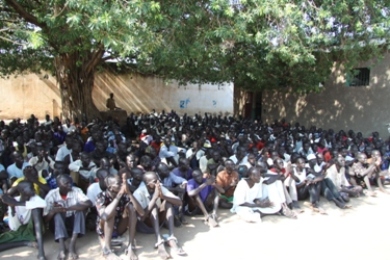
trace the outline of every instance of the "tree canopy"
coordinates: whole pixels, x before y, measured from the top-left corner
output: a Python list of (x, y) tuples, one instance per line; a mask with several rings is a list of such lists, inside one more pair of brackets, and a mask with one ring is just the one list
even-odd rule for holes
[(91, 97), (94, 72), (107, 61), (114, 61), (138, 72), (156, 75), (181, 82), (216, 83), (231, 81), (238, 87), (250, 90), (291, 87), (297, 91), (318, 90), (318, 83), (326, 81), (335, 62), (341, 62), (349, 69), (361, 61), (376, 57), (388, 49), (390, 1), (382, 0), (336, 0), (285, 1), (281, 0), (242, 0), (238, 1), (218, 0), (196, 1), (192, 0), (153, 1), (133, 0), (0, 0), (0, 73), (5, 76), (15, 72), (49, 70), (56, 75), (62, 92), (63, 107), (78, 114), (94, 115), (95, 109)]

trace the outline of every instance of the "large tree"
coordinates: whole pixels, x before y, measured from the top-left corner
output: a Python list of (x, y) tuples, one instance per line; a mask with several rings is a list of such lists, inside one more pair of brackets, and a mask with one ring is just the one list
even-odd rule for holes
[(2, 54), (0, 61), (0, 71), (2, 75), (28, 71), (32, 72), (51, 71), (56, 76), (61, 92), (62, 103), (64, 112), (69, 116), (70, 111), (73, 115), (95, 117), (98, 112), (93, 102), (91, 94), (96, 70), (108, 60), (129, 61), (136, 59), (140, 62), (146, 58), (159, 43), (159, 33), (154, 26), (159, 22), (159, 4), (153, 1), (120, 1), (90, 0), (83, 1), (75, 0), (0, 0), (0, 50)]
[(230, 1), (226, 0), (177, 0), (165, 1), (117, 0), (0, 0), (0, 50), (2, 54), (0, 61), (0, 73), (9, 74), (18, 71), (53, 70), (60, 85), (64, 109), (90, 116), (96, 115), (97, 110), (92, 101), (91, 93), (95, 71), (106, 61), (112, 59), (138, 71), (184, 82), (234, 82), (235, 86), (250, 90), (256, 90), (292, 87), (296, 91), (318, 90), (319, 83), (326, 80), (335, 61), (343, 63), (348, 69), (360, 61), (375, 57), (387, 49), (389, 34), (389, 1), (311, 0), (307, 1), (253, 0)]

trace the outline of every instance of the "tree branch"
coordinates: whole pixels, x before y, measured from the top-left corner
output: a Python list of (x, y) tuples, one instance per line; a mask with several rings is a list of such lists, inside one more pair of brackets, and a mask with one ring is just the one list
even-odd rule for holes
[(20, 15), (28, 22), (33, 24), (42, 28), (46, 28), (46, 24), (41, 22), (39, 22), (37, 18), (26, 11), (17, 1), (13, 0), (5, 0), (6, 3), (10, 6)]

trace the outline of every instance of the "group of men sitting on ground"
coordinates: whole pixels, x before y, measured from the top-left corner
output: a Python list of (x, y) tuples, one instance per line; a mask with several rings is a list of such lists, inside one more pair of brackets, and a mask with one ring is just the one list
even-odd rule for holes
[[(341, 209), (347, 209), (350, 198), (364, 195), (375, 196), (374, 185), (386, 193), (385, 185), (389, 180), (389, 140), (382, 140), (377, 132), (366, 138), (361, 133), (325, 130), (312, 126), (309, 130), (298, 124), (292, 126), (283, 120), (270, 124), (219, 116), (179, 116), (174, 112), (157, 114), (154, 110), (151, 114), (138, 116), (130, 115), (126, 125), (121, 127), (110, 121), (74, 124), (68, 120), (62, 125), (57, 117), (53, 122), (48, 115), (42, 124), (33, 115), (24, 125), (16, 119), (7, 125), (0, 121), (1, 136), (0, 141), (1, 220), (8, 205), (7, 224), (12, 231), (0, 234), (0, 251), (20, 246), (38, 246), (38, 259), (46, 259), (42, 240), (44, 231), (50, 229), (59, 245), (58, 259), (77, 259), (77, 240), (89, 230), (96, 230), (101, 243), (103, 255), (111, 259), (118, 258), (112, 248), (127, 231), (129, 238), (126, 251), (129, 259), (137, 259), (135, 240), (136, 232), (155, 234), (158, 253), (164, 260), (172, 256), (165, 246), (171, 247), (170, 252), (177, 255), (186, 255), (174, 234), (175, 227), (187, 224), (186, 216), (203, 215), (205, 223), (211, 227), (219, 226), (218, 208), (229, 209), (247, 222), (260, 223), (263, 216), (276, 214), (295, 219), (303, 209), (297, 201), (307, 201), (310, 209), (321, 214), (327, 214), (319, 205), (321, 195)], [(160, 228), (164, 225), (168, 228), (168, 235), (162, 235)], [(69, 247), (64, 244), (70, 238)]]

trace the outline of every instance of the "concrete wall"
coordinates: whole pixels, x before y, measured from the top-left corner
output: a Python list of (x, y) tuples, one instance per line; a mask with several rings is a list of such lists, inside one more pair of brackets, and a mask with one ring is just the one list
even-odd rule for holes
[(11, 76), (7, 79), (0, 78), (0, 119), (9, 119), (18, 118), (25, 119), (29, 117), (33, 114), (40, 119), (44, 119), (45, 115), (48, 114), (52, 116), (61, 116), (61, 102), (59, 90), (55, 80), (52, 76), (48, 78), (43, 75), (29, 74), (24, 75), (18, 75), (17, 77)]
[(185, 86), (179, 86), (175, 81), (167, 82), (159, 78), (151, 77), (145, 77), (137, 74), (129, 75), (116, 75), (108, 73), (100, 73), (95, 79), (95, 87), (93, 91), (93, 97), (95, 105), (101, 110), (106, 110), (106, 100), (111, 92), (113, 93), (117, 106), (129, 112), (142, 113), (149, 113), (152, 109), (169, 111), (172, 109), (181, 114), (186, 113), (190, 115), (200, 113), (233, 114), (233, 84), (214, 85), (210, 84), (205, 84), (199, 85), (189, 84)]
[(263, 93), (262, 106), (263, 110), (262, 117), (263, 121), (267, 122), (271, 122), (275, 119), (285, 118), (292, 123), (299, 122), (306, 126), (317, 125), (315, 126), (327, 129), (332, 128), (336, 130), (344, 129), (345, 130), (353, 129), (367, 135), (374, 131), (378, 131), (384, 139), (390, 136), (385, 125), (390, 122), (389, 104), (390, 96), (390, 55), (387, 54), (383, 60), (362, 64), (358, 67), (370, 67), (370, 82), (369, 86), (359, 87), (347, 87), (346, 82), (345, 73), (340, 69), (335, 68), (332, 75), (320, 93), (313, 93), (305, 95), (298, 95), (287, 91), (285, 92), (266, 91)]
[[(93, 100), (98, 109), (102, 111), (106, 110), (106, 100), (113, 91), (116, 102), (116, 105), (124, 109), (128, 112), (141, 113), (149, 113), (153, 108), (157, 111), (164, 109), (167, 111), (174, 110), (180, 114), (186, 113), (190, 115), (207, 112), (218, 114), (229, 115), (233, 113), (233, 84), (215, 85), (208, 84), (180, 86), (175, 82), (164, 82), (162, 79), (137, 75), (116, 75), (104, 72), (96, 75), (93, 91)], [(53, 76), (28, 74), (15, 77), (12, 76), (7, 79), (0, 79), (0, 119), (12, 119), (18, 117), (24, 119), (28, 118), (32, 114), (43, 120), (47, 113), (53, 118), (55, 116), (61, 116), (61, 102), (59, 88)]]

